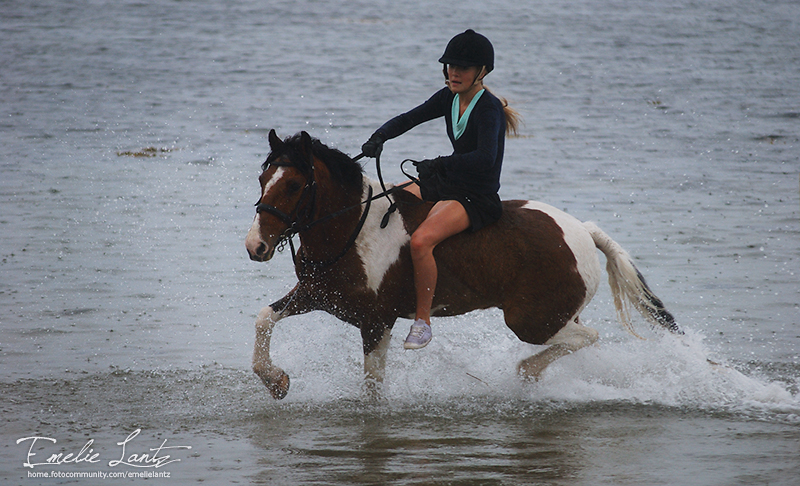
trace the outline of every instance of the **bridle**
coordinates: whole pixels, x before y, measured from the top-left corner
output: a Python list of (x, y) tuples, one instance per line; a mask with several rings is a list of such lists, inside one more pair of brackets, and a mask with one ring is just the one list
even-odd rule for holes
[[(293, 241), (294, 236), (304, 233), (316, 226), (328, 221), (360, 206), (365, 205), (360, 219), (342, 250), (336, 256), (324, 261), (315, 261), (303, 260), (302, 264), (318, 268), (331, 266), (341, 259), (353, 246), (365, 223), (370, 210), (372, 201), (390, 194), (405, 187), (410, 184), (403, 184), (386, 190), (381, 177), (382, 192), (374, 197), (372, 186), (368, 186), (368, 194), (365, 200), (315, 220), (310, 221), (313, 215), (316, 203), (317, 189), (317, 183), (315, 177), (314, 162), (312, 157), (308, 176), (297, 204), (292, 212), (288, 214), (274, 206), (259, 202), (255, 204), (257, 214), (266, 213), (273, 215), (288, 227), (278, 237), (276, 245), (276, 251), (282, 251), (288, 242), (290, 247), (294, 265), (298, 265), (297, 255)], [(269, 163), (268, 168), (272, 166), (300, 169), (296, 164), (278, 159)], [(390, 199), (390, 207), (383, 219), (380, 227), (385, 227), (388, 222), (388, 217), (396, 208), (396, 203)], [(362, 154), (352, 160), (358, 161), (364, 155)]]
[[(311, 226), (307, 224), (304, 225), (300, 223), (301, 219), (308, 219), (313, 211), (316, 200), (316, 181), (314, 177), (314, 168), (312, 163), (309, 177), (308, 177), (298, 202), (290, 215), (274, 206), (259, 201), (255, 205), (257, 214), (264, 212), (274, 216), (288, 227), (279, 237), (279, 251), (284, 247), (287, 239), (291, 239), (295, 235), (308, 230)], [(295, 164), (278, 160), (270, 163), (267, 167), (285, 167), (298, 168)], [(300, 215), (300, 209), (303, 205), (304, 198), (310, 201), (305, 205), (307, 209)]]

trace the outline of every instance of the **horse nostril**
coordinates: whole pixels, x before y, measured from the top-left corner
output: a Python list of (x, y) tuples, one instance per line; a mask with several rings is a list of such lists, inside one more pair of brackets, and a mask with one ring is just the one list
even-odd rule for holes
[(261, 256), (262, 256), (266, 253), (267, 249), (267, 248), (266, 244), (262, 242), (259, 245), (256, 249), (256, 255)]

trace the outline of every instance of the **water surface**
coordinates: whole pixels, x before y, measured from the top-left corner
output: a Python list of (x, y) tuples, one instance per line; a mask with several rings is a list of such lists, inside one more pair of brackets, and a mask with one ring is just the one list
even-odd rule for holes
[[(800, 300), (799, 269), (800, 6), (793, 2), (558, 2), (540, 5), (498, 0), (460, 3), (458, 8), (412, 1), (374, 2), (115, 2), (0, 2), (0, 98), (4, 107), (0, 130), (0, 335), (1, 477), (14, 484), (72, 484), (80, 478), (31, 478), (29, 472), (135, 472), (136, 467), (109, 467), (126, 436), (141, 429), (128, 451), (178, 445), (165, 483), (366, 484), (793, 484), (800, 473)], [(470, 26), (490, 37), (496, 47), (497, 66), (486, 82), (524, 115), (522, 135), (507, 142), (501, 197), (538, 199), (595, 222), (626, 249), (688, 334), (680, 339), (652, 332), (638, 320), (641, 342), (619, 328), (605, 284), (582, 318), (602, 334), (599, 344), (558, 361), (537, 384), (521, 384), (512, 373), (517, 362), (538, 350), (515, 339), (495, 309), (437, 321), (434, 343), (420, 353), (403, 352), (400, 345), (409, 322), (401, 320), (393, 337), (383, 402), (363, 398), (359, 331), (319, 312), (279, 322), (273, 338), (273, 358), (293, 379), (287, 399), (275, 403), (249, 369), (255, 314), (295, 285), (290, 257), (284, 253), (266, 265), (250, 262), (244, 250), (270, 127), (284, 137), (303, 130), (352, 155), (380, 123), (422, 101), (443, 84), (437, 59), (449, 38)], [(400, 181), (399, 160), (449, 153), (441, 122), (431, 122), (385, 145), (383, 174)], [(91, 439), (103, 463), (25, 468), (27, 445), (16, 440), (35, 435), (58, 439), (38, 452), (77, 451)]]

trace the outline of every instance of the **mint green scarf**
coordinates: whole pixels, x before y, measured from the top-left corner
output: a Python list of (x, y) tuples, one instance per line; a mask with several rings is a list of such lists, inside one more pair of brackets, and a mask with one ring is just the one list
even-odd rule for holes
[(473, 98), (464, 113), (463, 116), (459, 117), (460, 102), (458, 93), (455, 96), (452, 105), (452, 123), (453, 133), (456, 140), (462, 136), (466, 128), (469, 117), (475, 105), (485, 90), (486, 89), (481, 89)]

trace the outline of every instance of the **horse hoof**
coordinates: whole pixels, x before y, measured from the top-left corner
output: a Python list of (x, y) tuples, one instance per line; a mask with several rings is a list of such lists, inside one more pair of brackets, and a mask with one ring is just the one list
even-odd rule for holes
[(277, 400), (281, 400), (287, 396), (290, 385), (290, 381), (289, 376), (285, 372), (281, 371), (281, 375), (278, 379), (266, 384), (273, 398)]
[(267, 388), (274, 399), (280, 400), (287, 396), (290, 385), (290, 380), (288, 375), (282, 370), (278, 368), (272, 368), (268, 370), (265, 370), (259, 367), (254, 367), (253, 370)]

